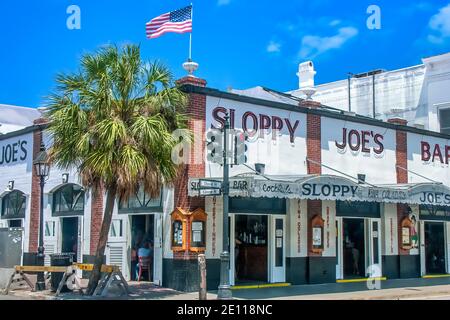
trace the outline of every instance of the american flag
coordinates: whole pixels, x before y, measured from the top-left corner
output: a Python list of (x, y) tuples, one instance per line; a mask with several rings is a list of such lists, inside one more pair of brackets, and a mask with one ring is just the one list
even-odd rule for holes
[(146, 24), (146, 30), (147, 38), (156, 38), (162, 35), (167, 32), (183, 33), (192, 32), (192, 5), (184, 8), (166, 13), (155, 18)]

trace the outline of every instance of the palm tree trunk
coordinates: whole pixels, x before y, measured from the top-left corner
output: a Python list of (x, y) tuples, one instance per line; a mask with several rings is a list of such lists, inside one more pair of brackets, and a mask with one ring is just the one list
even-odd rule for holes
[(87, 295), (93, 295), (101, 276), (101, 267), (102, 265), (110, 228), (116, 195), (117, 188), (115, 185), (109, 187), (107, 191), (106, 203), (104, 213), (102, 224), (95, 257), (93, 270), (90, 276), (87, 291)]

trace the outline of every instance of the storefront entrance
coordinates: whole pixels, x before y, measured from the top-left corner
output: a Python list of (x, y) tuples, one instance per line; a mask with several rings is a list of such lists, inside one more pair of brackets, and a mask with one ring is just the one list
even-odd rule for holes
[(445, 245), (444, 222), (429, 222), (425, 221), (424, 225), (425, 247), (425, 262), (426, 274), (442, 274), (446, 273), (445, 260)]
[(231, 265), (235, 267), (230, 270), (231, 276), (231, 281), (233, 285), (285, 282), (285, 216), (279, 215), (236, 214), (235, 214), (230, 216), (230, 239), (234, 239), (234, 250), (231, 250)]
[(365, 277), (365, 254), (364, 219), (348, 219), (344, 218), (343, 221), (343, 261), (344, 279)]
[(377, 277), (382, 275), (381, 268), (381, 241), (379, 232), (381, 223), (380, 219), (362, 218), (357, 218), (337, 217), (336, 225), (337, 229), (337, 254), (336, 277), (338, 280), (347, 279), (355, 279), (369, 277)]
[[(130, 280), (137, 280), (139, 271), (138, 261), (139, 263), (139, 256), (145, 257), (144, 259), (140, 258), (144, 261), (142, 268), (142, 274), (141, 281), (153, 281), (154, 251), (154, 215), (130, 215), (131, 223), (131, 255), (129, 263), (130, 263)], [(149, 260), (149, 265), (145, 262)]]
[(61, 238), (61, 253), (74, 253), (73, 258), (74, 262), (78, 261), (77, 257), (78, 253), (79, 237), (78, 239), (79, 223), (79, 217), (68, 217), (64, 218), (61, 218), (61, 228), (62, 226), (61, 233), (62, 237)]

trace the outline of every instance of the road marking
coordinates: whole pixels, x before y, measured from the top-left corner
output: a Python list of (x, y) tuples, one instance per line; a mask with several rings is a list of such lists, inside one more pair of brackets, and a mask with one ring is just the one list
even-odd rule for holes
[(249, 289), (271, 288), (276, 287), (287, 287), (292, 285), (289, 283), (270, 283), (268, 284), (250, 285), (244, 285), (232, 286), (231, 288), (232, 290)]
[(385, 277), (375, 277), (373, 278), (367, 278), (349, 279), (342, 279), (336, 280), (336, 283), (351, 283), (362, 282), (366, 282), (369, 280), (384, 281), (388, 279)]

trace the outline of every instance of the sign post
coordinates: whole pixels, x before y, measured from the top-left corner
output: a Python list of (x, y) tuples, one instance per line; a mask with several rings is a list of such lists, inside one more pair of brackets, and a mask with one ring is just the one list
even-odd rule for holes
[(220, 256), (221, 260), (221, 264), (220, 283), (218, 290), (218, 296), (217, 296), (219, 300), (227, 300), (232, 299), (232, 294), (230, 286), (229, 275), (230, 261), (229, 248), (228, 250), (229, 245), (228, 241), (229, 235), (229, 225), (228, 221), (229, 203), (229, 173), (227, 139), (228, 131), (230, 127), (229, 115), (226, 112), (225, 118), (225, 122), (223, 132), (223, 251)]

